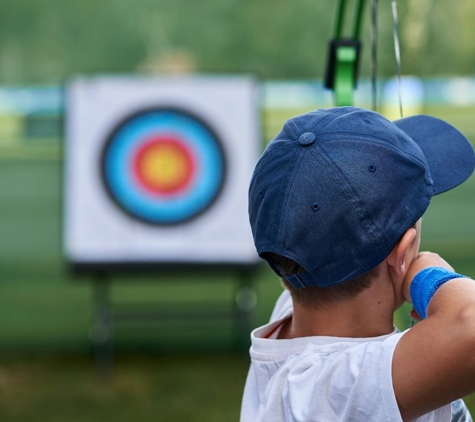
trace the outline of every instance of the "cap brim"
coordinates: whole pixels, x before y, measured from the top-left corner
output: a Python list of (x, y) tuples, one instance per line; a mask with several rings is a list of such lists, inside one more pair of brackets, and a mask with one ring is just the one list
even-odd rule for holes
[(463, 134), (450, 124), (444, 121), (434, 117), (423, 115), (418, 115), (405, 118), (395, 121), (394, 124), (403, 131), (417, 143), (423, 152), (427, 160), (433, 182), (434, 195), (442, 193), (455, 187), (462, 183), (469, 178), (475, 167), (475, 153), (469, 141)]

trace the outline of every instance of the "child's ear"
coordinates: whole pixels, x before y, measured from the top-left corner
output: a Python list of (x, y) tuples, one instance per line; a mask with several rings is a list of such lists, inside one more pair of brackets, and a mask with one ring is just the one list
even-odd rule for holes
[(415, 240), (417, 234), (415, 228), (409, 228), (404, 234), (397, 244), (394, 247), (387, 259), (387, 263), (395, 273), (399, 276), (404, 276), (407, 270), (406, 265), (406, 255), (411, 245)]

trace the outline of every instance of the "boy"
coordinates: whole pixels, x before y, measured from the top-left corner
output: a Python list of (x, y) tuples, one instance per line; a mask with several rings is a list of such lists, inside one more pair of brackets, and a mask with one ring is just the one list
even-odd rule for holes
[[(252, 332), (251, 365), (244, 393), (241, 415), (241, 422), (273, 421), (362, 421), (471, 421), (470, 415), (459, 398), (475, 390), (475, 282), (453, 271), (450, 265), (434, 253), (419, 253), (421, 218), (433, 196), (453, 188), (467, 179), (475, 167), (475, 155), (467, 139), (448, 123), (428, 116), (409, 117), (392, 123), (376, 113), (351, 106), (313, 112), (289, 120), (264, 153), (255, 168), (249, 191), (249, 215), (257, 251), (281, 278), (286, 290), (278, 300), (270, 323)], [(401, 334), (393, 327), (393, 314), (406, 301), (411, 302), (423, 322)]]

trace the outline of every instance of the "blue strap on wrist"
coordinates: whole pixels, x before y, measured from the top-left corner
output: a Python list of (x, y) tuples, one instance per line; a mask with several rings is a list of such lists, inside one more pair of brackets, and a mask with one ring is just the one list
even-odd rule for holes
[(469, 277), (453, 272), (442, 267), (431, 267), (423, 270), (416, 274), (410, 286), (410, 294), (414, 309), (422, 318), (426, 318), (426, 312), (430, 301), (440, 286), (451, 279), (458, 278), (469, 278)]

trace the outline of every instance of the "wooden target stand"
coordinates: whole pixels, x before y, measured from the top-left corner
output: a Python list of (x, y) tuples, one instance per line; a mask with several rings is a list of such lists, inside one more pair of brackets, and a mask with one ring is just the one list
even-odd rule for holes
[[(102, 378), (108, 378), (113, 375), (115, 354), (114, 335), (124, 324), (142, 326), (156, 322), (179, 328), (190, 324), (211, 327), (218, 321), (231, 323), (235, 333), (233, 348), (247, 353), (250, 342), (250, 333), (255, 325), (255, 311), (257, 303), (257, 293), (255, 287), (258, 265), (194, 265), (179, 266), (135, 265), (74, 265), (72, 270), (77, 274), (87, 274), (92, 277), (93, 300), (93, 318), (90, 334), (93, 348), (95, 364), (98, 375)], [(138, 274), (146, 276), (169, 278), (180, 275), (194, 275), (202, 273), (216, 279), (221, 275), (231, 275), (234, 286), (232, 297), (228, 297), (219, 302), (215, 300), (207, 302), (199, 301), (190, 308), (190, 303), (176, 302), (166, 309), (161, 308), (159, 304), (152, 306), (148, 300), (146, 304), (137, 302), (114, 304), (111, 293), (114, 282), (114, 276)]]

